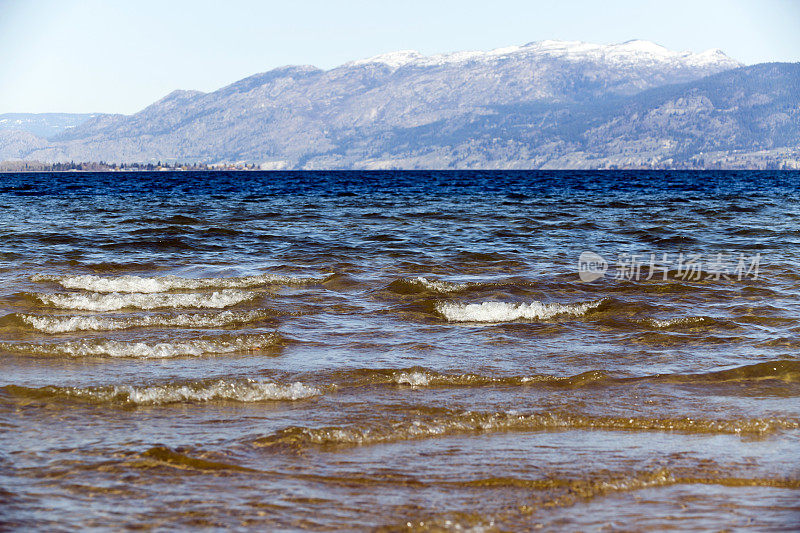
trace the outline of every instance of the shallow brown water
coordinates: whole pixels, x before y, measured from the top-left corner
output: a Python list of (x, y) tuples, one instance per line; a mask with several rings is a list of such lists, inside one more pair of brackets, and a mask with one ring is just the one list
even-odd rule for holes
[[(463, 530), (785, 530), (800, 526), (800, 300), (798, 294), (800, 247), (800, 175), (796, 173), (281, 173), (2, 175), (0, 277), (0, 528), (20, 529)], [(647, 279), (649, 255), (703, 255), (698, 280), (673, 265)], [(606, 276), (588, 283), (579, 277), (578, 258), (585, 250), (600, 254), (610, 262)], [(620, 253), (643, 256), (640, 279), (617, 276)], [(757, 272), (736, 276), (736, 259), (761, 254)], [(715, 274), (717, 253), (728, 257), (728, 280)]]

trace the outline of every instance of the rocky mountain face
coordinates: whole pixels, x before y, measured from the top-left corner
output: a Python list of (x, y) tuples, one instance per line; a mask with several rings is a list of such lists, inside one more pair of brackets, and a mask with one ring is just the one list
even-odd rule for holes
[(649, 42), (633, 41), (616, 45), (599, 45), (577, 42), (546, 41), (485, 52), (462, 52), (429, 57), (408, 50), (352, 62), (327, 71), (308, 66), (285, 67), (249, 77), (214, 92), (176, 91), (134, 115), (98, 115), (49, 139), (0, 139), (0, 159), (19, 158), (43, 161), (116, 161), (253, 162), (265, 168), (491, 168), (586, 167), (645, 165), (678, 165), (727, 155), (732, 150), (748, 151), (789, 149), (798, 147), (797, 65), (778, 64), (743, 67), (716, 49), (697, 54), (671, 51)]

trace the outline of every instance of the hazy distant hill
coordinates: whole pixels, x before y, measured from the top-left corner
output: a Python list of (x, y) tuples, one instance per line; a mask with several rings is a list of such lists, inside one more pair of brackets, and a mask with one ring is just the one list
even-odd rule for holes
[(134, 115), (98, 115), (48, 140), (0, 138), (0, 159), (15, 157), (44, 161), (80, 160), (130, 162), (178, 160), (189, 162), (255, 162), (267, 168), (482, 168), (633, 165), (676, 165), (682, 162), (720, 161), (732, 151), (793, 150), (799, 146), (797, 64), (770, 64), (744, 68), (717, 49), (702, 53), (674, 52), (649, 42), (633, 41), (617, 45), (598, 45), (576, 42), (546, 41), (486, 52), (466, 52), (426, 57), (408, 50), (348, 63), (327, 72), (310, 66), (286, 67), (249, 77), (212, 93), (176, 91)]
[(24, 131), (42, 138), (49, 138), (62, 133), (68, 130), (84, 123), (88, 120), (99, 115), (97, 114), (42, 113), (35, 114), (31, 113), (9, 113), (5, 114), (0, 114), (0, 132), (5, 131)]

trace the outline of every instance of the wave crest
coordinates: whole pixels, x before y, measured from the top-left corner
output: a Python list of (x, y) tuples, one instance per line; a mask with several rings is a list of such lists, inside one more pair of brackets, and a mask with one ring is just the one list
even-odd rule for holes
[(613, 381), (610, 375), (601, 371), (589, 371), (572, 376), (559, 376), (539, 374), (524, 376), (490, 376), (467, 373), (459, 374), (443, 373), (418, 367), (408, 369), (367, 371), (367, 380), (377, 383), (391, 383), (415, 388), (426, 387), (472, 387), (495, 386), (528, 386), (536, 384), (565, 388), (582, 386), (607, 380)]
[(65, 397), (105, 403), (116, 403), (136, 405), (160, 405), (173, 403), (218, 401), (222, 400), (242, 402), (277, 401), (293, 401), (311, 398), (322, 394), (321, 389), (298, 382), (287, 384), (260, 381), (251, 379), (237, 381), (220, 379), (216, 381), (185, 384), (173, 384), (140, 386), (126, 385), (103, 387), (79, 388), (50, 386), (37, 389), (30, 389), (22, 387), (13, 387), (11, 391), (23, 396), (46, 397)]
[(158, 293), (153, 294), (145, 293), (113, 293), (107, 294), (95, 293), (37, 294), (33, 296), (43, 304), (65, 309), (96, 311), (114, 311), (127, 308), (149, 309), (166, 308), (226, 308), (252, 299), (257, 295), (252, 292), (236, 290), (222, 290), (207, 294), (197, 293), (172, 294)]
[(685, 317), (681, 317), (669, 319), (647, 319), (643, 321), (645, 325), (658, 329), (687, 329), (689, 328), (713, 325), (716, 321), (710, 317), (698, 316), (687, 316)]
[(399, 422), (361, 426), (307, 428), (294, 426), (256, 440), (253, 444), (260, 447), (281, 448), (304, 448), (310, 446), (351, 446), (370, 445), (398, 441), (423, 439), (462, 434), (475, 434), (510, 431), (540, 431), (574, 429), (593, 429), (631, 431), (675, 431), (691, 433), (728, 434), (765, 434), (784, 429), (799, 429), (800, 424), (798, 420), (766, 419), (708, 420), (688, 418), (652, 418), (575, 415), (552, 413), (518, 414), (513, 412), (487, 413), (473, 412), (451, 413), (445, 416), (431, 417), (421, 417)]
[(587, 312), (600, 306), (604, 300), (602, 299), (597, 301), (575, 304), (543, 303), (538, 301), (534, 301), (530, 303), (486, 302), (470, 304), (463, 304), (443, 302), (436, 305), (436, 309), (448, 322), (510, 322), (523, 319), (534, 320), (546, 320), (560, 315), (581, 316)]
[(266, 318), (276, 313), (261, 311), (253, 311), (238, 313), (231, 311), (224, 311), (216, 314), (194, 314), (160, 315), (128, 317), (105, 317), (83, 316), (56, 317), (20, 314), (19, 319), (25, 324), (39, 331), (53, 334), (80, 331), (106, 331), (150, 327), (191, 327), (195, 328), (216, 327), (250, 323)]
[(126, 275), (114, 277), (105, 277), (94, 275), (74, 275), (70, 276), (48, 275), (33, 275), (31, 280), (35, 282), (54, 282), (68, 289), (77, 289), (103, 293), (157, 293), (175, 290), (223, 289), (246, 288), (272, 284), (295, 285), (314, 283), (319, 283), (325, 280), (330, 274), (322, 278), (305, 278), (272, 274), (261, 274), (252, 276), (221, 278), (183, 278), (176, 276), (144, 277), (133, 275)]
[(189, 340), (182, 342), (164, 342), (158, 343), (136, 342), (128, 342), (112, 340), (86, 341), (88, 340), (59, 343), (36, 344), (26, 343), (0, 343), (0, 348), (17, 353), (27, 353), (36, 355), (84, 357), (122, 357), (151, 359), (187, 356), (197, 356), (261, 350), (275, 347), (281, 344), (284, 340), (278, 333), (241, 336), (231, 339), (226, 338)]
[(441, 280), (430, 280), (421, 276), (414, 278), (405, 278), (396, 280), (389, 284), (388, 289), (398, 294), (414, 294), (424, 292), (446, 293), (459, 292), (479, 284), (463, 283), (457, 283)]

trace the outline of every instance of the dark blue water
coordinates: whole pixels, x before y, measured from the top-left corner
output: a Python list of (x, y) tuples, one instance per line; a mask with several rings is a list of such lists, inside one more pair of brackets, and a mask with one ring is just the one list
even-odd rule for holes
[(0, 524), (15, 528), (170, 528), (455, 530), (715, 528), (784, 529), (798, 523), (800, 435), (800, 297), (800, 172), (468, 172), (231, 172), (0, 174)]

